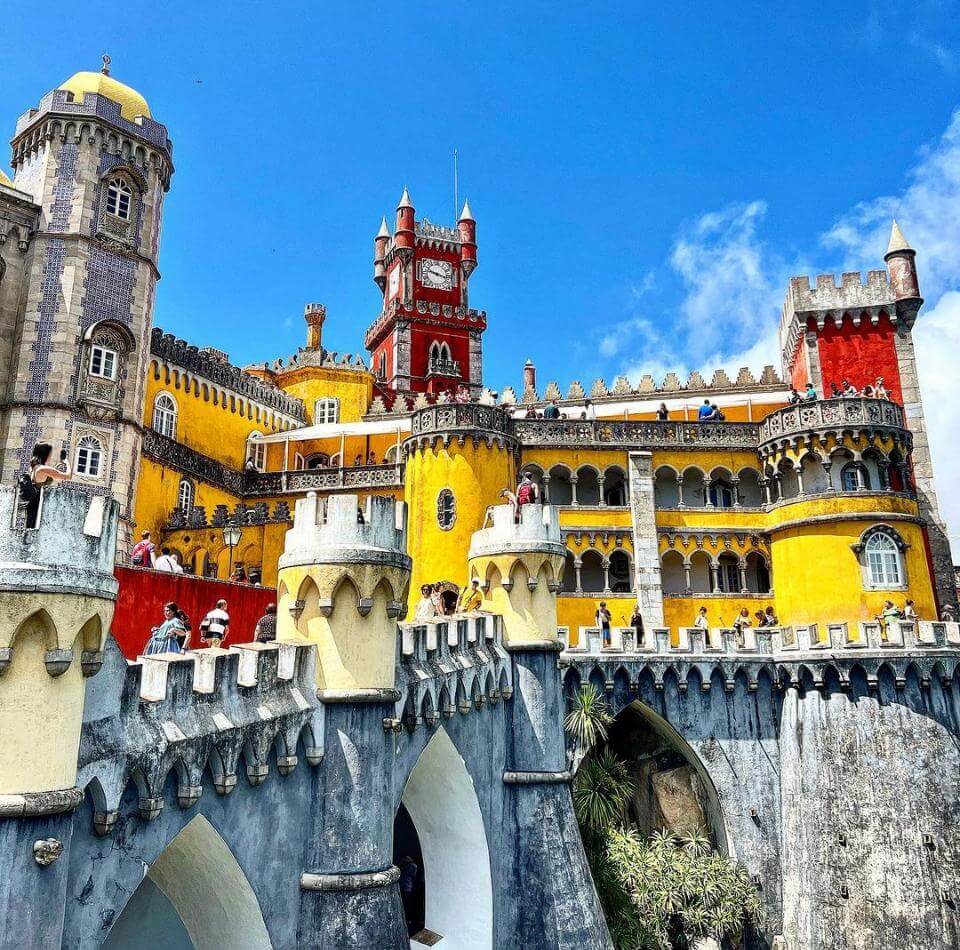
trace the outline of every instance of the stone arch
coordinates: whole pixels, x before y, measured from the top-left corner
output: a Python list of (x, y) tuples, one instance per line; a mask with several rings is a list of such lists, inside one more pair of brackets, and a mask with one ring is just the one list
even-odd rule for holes
[(566, 465), (556, 464), (550, 468), (549, 473), (548, 499), (551, 504), (563, 506), (572, 504), (572, 494), (571, 471)]
[(828, 491), (828, 484), (827, 473), (820, 456), (813, 452), (807, 452), (800, 461), (800, 468), (803, 481), (803, 489), (805, 494), (819, 494)]
[(431, 737), (406, 781), (400, 802), (408, 812), (418, 835), (423, 859), (426, 893), (425, 926), (444, 937), (444, 942), (461, 950), (488, 950), (493, 944), (493, 893), (489, 851), (483, 819), (472, 779), (463, 760), (445, 729), (441, 727)]
[(581, 560), (581, 587), (584, 592), (595, 593), (602, 593), (604, 589), (603, 555), (595, 549), (584, 550)]
[(250, 950), (269, 950), (272, 946), (258, 900), (246, 876), (224, 840), (205, 816), (197, 815), (171, 840), (150, 867), (141, 885), (136, 889), (115, 921), (103, 945), (107, 949), (152, 944), (145, 930), (151, 920), (166, 930), (172, 922), (179, 922), (196, 950), (211, 950), (224, 946), (244, 947)]
[(708, 487), (708, 498), (711, 506), (721, 508), (733, 508), (737, 502), (737, 495), (732, 472), (724, 466), (717, 466), (710, 473)]
[(769, 563), (762, 553), (758, 551), (750, 551), (745, 558), (746, 578), (747, 590), (754, 593), (769, 593), (772, 589), (771, 575)]
[(601, 502), (601, 491), (598, 471), (593, 465), (583, 465), (578, 468), (576, 473), (577, 481), (577, 501), (580, 506), (593, 507), (599, 506)]
[(700, 508), (705, 506), (706, 502), (707, 480), (704, 471), (696, 466), (689, 466), (682, 472), (682, 495), (681, 500), (684, 506)]
[(662, 587), (664, 595), (683, 595), (686, 589), (686, 583), (684, 567), (684, 560), (682, 554), (678, 551), (670, 549), (664, 552), (661, 558), (661, 569)]
[(660, 508), (674, 508), (678, 506), (680, 499), (679, 495), (678, 474), (675, 469), (667, 465), (663, 465), (656, 470), (654, 480), (654, 491), (655, 507)]
[(742, 469), (737, 473), (739, 482), (737, 486), (741, 505), (745, 507), (760, 507), (763, 503), (763, 494), (760, 483), (760, 473), (754, 468), (747, 467)]
[(690, 570), (690, 589), (693, 594), (706, 594), (711, 593), (713, 588), (711, 567), (712, 563), (711, 556), (705, 551), (699, 550), (692, 553), (689, 559)]
[(615, 593), (628, 593), (634, 590), (634, 580), (632, 560), (629, 553), (623, 549), (619, 548), (612, 551), (609, 558), (610, 584), (611, 590)]

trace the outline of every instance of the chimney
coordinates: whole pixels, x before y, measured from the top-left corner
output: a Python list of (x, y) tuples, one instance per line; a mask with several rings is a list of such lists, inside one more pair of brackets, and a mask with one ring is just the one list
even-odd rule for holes
[(523, 374), (524, 385), (523, 387), (524, 393), (536, 391), (536, 368), (532, 361), (528, 359), (524, 365)]
[(305, 307), (304, 319), (307, 325), (307, 336), (306, 349), (314, 351), (321, 350), (322, 341), (322, 330), (326, 312), (324, 305), (317, 303), (307, 303)]

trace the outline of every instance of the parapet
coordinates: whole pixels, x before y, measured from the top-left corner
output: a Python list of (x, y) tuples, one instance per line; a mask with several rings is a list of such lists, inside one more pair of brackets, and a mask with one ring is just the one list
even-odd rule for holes
[(469, 559), (509, 553), (521, 553), (534, 552), (558, 555), (565, 558), (566, 548), (561, 538), (558, 507), (549, 505), (532, 504), (519, 506), (519, 521), (515, 516), (515, 508), (511, 505), (492, 506), (488, 509), (484, 527), (473, 534), (469, 551)]
[(0, 488), (0, 546), (0, 590), (79, 594), (115, 600), (118, 586), (113, 574), (120, 505), (110, 497), (99, 495), (90, 496), (68, 485), (61, 485), (44, 491), (38, 527), (29, 529), (24, 526), (24, 513), (19, 507), (17, 490), (5, 487)]
[(332, 495), (322, 500), (313, 492), (308, 492), (307, 497), (297, 500), (293, 526), (286, 534), (284, 551), (279, 560), (279, 569), (310, 564), (378, 564), (409, 570), (412, 562), (406, 553), (406, 506), (389, 497), (369, 496), (362, 508), (356, 494)]

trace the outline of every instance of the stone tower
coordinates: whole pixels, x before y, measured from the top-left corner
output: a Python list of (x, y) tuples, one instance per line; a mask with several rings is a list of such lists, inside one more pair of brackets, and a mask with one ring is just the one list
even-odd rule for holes
[(405, 187), (396, 212), (395, 230), (391, 236), (385, 217), (374, 241), (374, 279), (383, 293), (382, 311), (366, 333), (365, 344), (371, 355), (371, 365), (382, 389), (389, 392), (452, 392), (465, 385), (473, 396), (479, 395), (482, 379), (482, 334), (486, 327), (486, 314), (468, 307), (468, 282), (477, 264), (476, 223), (468, 203), (464, 205), (455, 228), (436, 225), (425, 219), (417, 220), (409, 193)]
[[(153, 119), (144, 97), (111, 77), (106, 59), (102, 73), (79, 72), (19, 118), (12, 143), (13, 187), (0, 187), (0, 223), (8, 236), (15, 227), (15, 239), (0, 244), (5, 266), (0, 268), (0, 357), (2, 481), (8, 485), (26, 466), (35, 442), (51, 442), (55, 458), (65, 449), (78, 481), (89, 494), (116, 497), (121, 507), (120, 543), (128, 542), (141, 444), (139, 435), (155, 292), (163, 199), (172, 176), (172, 147), (165, 128)], [(14, 212), (31, 220), (14, 223)]]

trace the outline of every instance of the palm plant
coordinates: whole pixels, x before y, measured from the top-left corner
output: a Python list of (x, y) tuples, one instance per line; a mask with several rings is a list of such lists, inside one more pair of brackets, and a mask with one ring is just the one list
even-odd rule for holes
[(614, 721), (602, 696), (593, 684), (586, 684), (578, 689), (571, 698), (571, 708), (564, 720), (564, 728), (573, 741), (578, 752), (583, 755), (599, 742), (606, 740), (610, 726)]
[(574, 806), (581, 828), (595, 835), (616, 824), (622, 817), (632, 792), (632, 786), (626, 765), (608, 748), (587, 757), (578, 772), (573, 791)]

